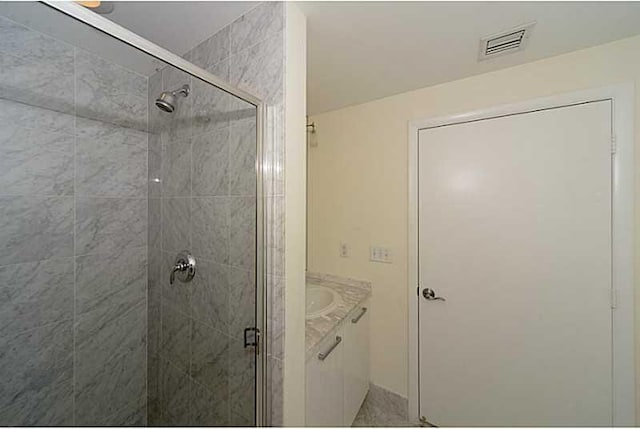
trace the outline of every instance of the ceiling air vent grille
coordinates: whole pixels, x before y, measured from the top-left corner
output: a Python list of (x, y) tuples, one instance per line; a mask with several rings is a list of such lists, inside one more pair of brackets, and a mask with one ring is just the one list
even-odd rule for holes
[(482, 38), (480, 42), (479, 60), (483, 60), (492, 58), (506, 54), (523, 50), (525, 47), (535, 23), (531, 23), (514, 28), (507, 31)]

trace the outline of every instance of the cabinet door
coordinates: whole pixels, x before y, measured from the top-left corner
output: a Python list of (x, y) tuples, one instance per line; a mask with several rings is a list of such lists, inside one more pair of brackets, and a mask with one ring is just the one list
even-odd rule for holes
[(345, 321), (344, 330), (345, 334), (344, 361), (344, 426), (351, 426), (364, 400), (369, 388), (369, 303), (365, 302)]
[(333, 427), (342, 426), (344, 421), (343, 386), (343, 355), (345, 342), (342, 327), (336, 333), (323, 342), (320, 351), (326, 353), (336, 342), (337, 337), (341, 338), (340, 342), (328, 355), (324, 360), (320, 360), (316, 354), (307, 362), (306, 399), (306, 426), (317, 427), (326, 426)]

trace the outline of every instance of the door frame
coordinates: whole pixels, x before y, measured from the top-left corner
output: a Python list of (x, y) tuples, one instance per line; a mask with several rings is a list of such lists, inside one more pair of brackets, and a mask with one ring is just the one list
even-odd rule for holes
[(408, 226), (408, 305), (409, 309), (408, 332), (409, 353), (408, 360), (408, 382), (409, 420), (416, 422), (420, 421), (419, 406), (419, 307), (418, 260), (418, 209), (419, 205), (418, 186), (418, 146), (419, 130), (482, 120), (491, 118), (520, 114), (598, 101), (610, 100), (612, 104), (612, 187), (612, 298), (616, 304), (612, 314), (613, 338), (612, 350), (613, 354), (613, 426), (636, 426), (635, 409), (634, 306), (634, 87), (632, 83), (615, 85), (573, 92), (521, 102), (484, 108), (464, 113), (413, 120), (408, 123), (409, 201)]

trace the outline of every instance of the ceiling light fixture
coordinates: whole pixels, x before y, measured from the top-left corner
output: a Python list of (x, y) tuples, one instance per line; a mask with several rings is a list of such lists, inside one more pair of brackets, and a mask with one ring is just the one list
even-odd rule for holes
[(80, 0), (75, 2), (99, 14), (107, 14), (111, 13), (114, 9), (114, 4), (111, 2), (105, 2), (98, 0)]

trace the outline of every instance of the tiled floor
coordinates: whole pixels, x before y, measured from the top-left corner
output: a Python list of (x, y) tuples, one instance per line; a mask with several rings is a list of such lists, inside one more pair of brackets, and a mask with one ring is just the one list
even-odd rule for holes
[(366, 398), (352, 426), (355, 427), (404, 427), (415, 426), (408, 422), (408, 403), (407, 399), (373, 384), (371, 384)]

